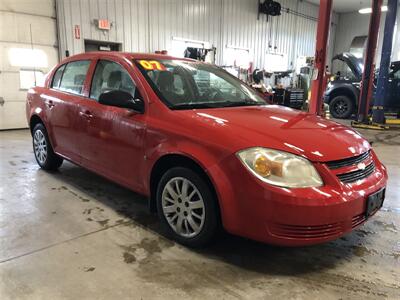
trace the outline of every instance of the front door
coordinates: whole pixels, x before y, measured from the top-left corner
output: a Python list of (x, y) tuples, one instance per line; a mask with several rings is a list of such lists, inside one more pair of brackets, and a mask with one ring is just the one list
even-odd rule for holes
[(83, 131), (82, 138), (79, 142), (82, 157), (84, 165), (126, 186), (128, 186), (136, 190), (140, 190), (142, 181), (140, 176), (144, 161), (143, 142), (145, 130), (145, 115), (137, 113), (127, 109), (117, 107), (102, 105), (97, 101), (101, 93), (113, 90), (123, 90), (129, 92), (135, 97), (137, 93), (135, 84), (126, 70), (119, 64), (115, 62), (107, 60), (99, 60), (94, 73), (90, 93), (90, 98), (81, 101), (79, 106), (80, 126)]

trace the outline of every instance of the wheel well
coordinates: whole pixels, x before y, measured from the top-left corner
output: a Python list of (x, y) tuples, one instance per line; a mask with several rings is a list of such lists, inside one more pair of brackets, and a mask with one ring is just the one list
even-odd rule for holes
[(30, 120), (29, 126), (30, 128), (31, 134), (33, 129), (38, 123), (42, 123), (43, 125), (43, 122), (39, 116), (35, 115), (33, 115)]
[[(190, 158), (182, 155), (174, 154), (169, 154), (160, 158), (155, 164), (152, 169), (150, 179), (150, 200), (149, 207), (151, 212), (156, 212), (157, 210), (156, 198), (157, 186), (158, 183), (165, 172), (174, 167), (185, 167), (195, 172), (199, 175), (206, 181), (214, 195), (215, 199), (218, 199), (214, 186), (211, 181), (209, 177), (202, 167), (196, 162)], [(219, 204), (217, 200), (217, 204), (219, 208)]]
[(335, 97), (340, 96), (346, 96), (350, 98), (353, 102), (356, 106), (356, 101), (354, 93), (350, 90), (346, 88), (340, 88), (331, 92), (330, 97), (330, 101), (332, 101)]

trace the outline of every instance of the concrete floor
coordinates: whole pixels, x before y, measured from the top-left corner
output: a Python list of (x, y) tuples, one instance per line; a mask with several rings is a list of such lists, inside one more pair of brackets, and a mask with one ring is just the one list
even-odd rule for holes
[(175, 299), (182, 298), (203, 299), (229, 299), (233, 298), (264, 299), (269, 298), (280, 299), (375, 299), (379, 298), (400, 299), (400, 157), (400, 132), (363, 132), (373, 144), (376, 151), (389, 170), (390, 178), (386, 201), (382, 210), (358, 230), (336, 241), (317, 246), (295, 249), (274, 247), (227, 235), (223, 236), (220, 241), (206, 250), (196, 251), (184, 248), (164, 238), (156, 217), (147, 212), (145, 199), (100, 177), (69, 163), (65, 163), (58, 173), (47, 173), (39, 169), (33, 157), (30, 135), (27, 130), (0, 132), (0, 299)]

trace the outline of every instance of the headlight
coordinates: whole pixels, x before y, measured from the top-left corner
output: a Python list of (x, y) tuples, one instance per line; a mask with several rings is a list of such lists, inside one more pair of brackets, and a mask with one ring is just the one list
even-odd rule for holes
[(290, 153), (266, 148), (257, 147), (244, 150), (238, 152), (237, 155), (245, 166), (257, 177), (261, 180), (265, 182), (276, 186), (293, 188), (316, 187), (323, 185), (323, 181), (314, 167), (307, 159)]

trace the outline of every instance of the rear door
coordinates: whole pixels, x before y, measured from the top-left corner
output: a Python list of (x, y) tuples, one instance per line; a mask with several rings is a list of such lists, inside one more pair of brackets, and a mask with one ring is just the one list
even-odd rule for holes
[(145, 130), (145, 114), (140, 114), (124, 108), (103, 105), (97, 102), (101, 93), (113, 90), (123, 90), (130, 93), (135, 97), (139, 97), (139, 92), (132, 77), (123, 65), (117, 62), (110, 60), (98, 60), (91, 82), (90, 96), (79, 103), (79, 126), (82, 130), (82, 134), (79, 143), (81, 151), (83, 165), (106, 176), (124, 185), (137, 190), (141, 190), (141, 172), (144, 161), (143, 142)]
[(80, 162), (79, 150), (76, 141), (79, 130), (77, 126), (78, 108), (79, 101), (84, 97), (84, 85), (91, 60), (80, 60), (70, 62), (58, 68), (54, 75), (50, 88), (46, 94), (40, 95), (46, 104), (48, 123), (48, 129), (53, 145), (55, 151), (78, 163)]

